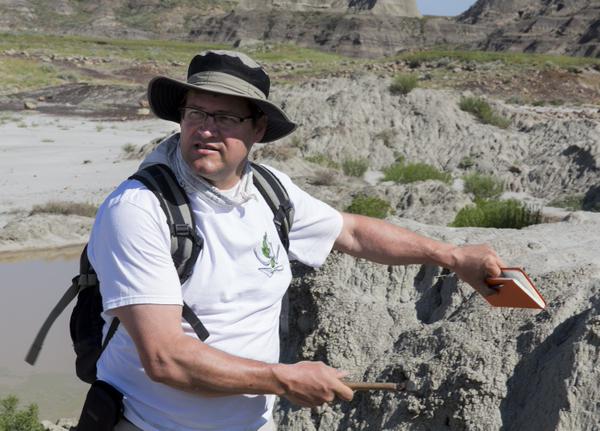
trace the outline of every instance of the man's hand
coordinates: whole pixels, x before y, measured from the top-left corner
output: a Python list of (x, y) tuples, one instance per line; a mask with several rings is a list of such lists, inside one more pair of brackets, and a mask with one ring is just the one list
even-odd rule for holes
[(273, 367), (273, 371), (275, 378), (281, 385), (283, 392), (279, 395), (288, 399), (293, 403), (305, 407), (315, 407), (323, 404), (332, 402), (336, 397), (349, 402), (353, 397), (353, 392), (349, 387), (345, 385), (341, 379), (348, 374), (328, 366), (321, 362), (313, 362), (305, 361), (293, 364), (278, 364)]
[(452, 251), (454, 263), (449, 269), (455, 272), (459, 278), (470, 285), (482, 295), (486, 296), (497, 293), (496, 291), (488, 287), (485, 282), (486, 278), (499, 276), (501, 272), (501, 267), (505, 267), (505, 265), (492, 248), (486, 245), (467, 245), (463, 246), (455, 247)]

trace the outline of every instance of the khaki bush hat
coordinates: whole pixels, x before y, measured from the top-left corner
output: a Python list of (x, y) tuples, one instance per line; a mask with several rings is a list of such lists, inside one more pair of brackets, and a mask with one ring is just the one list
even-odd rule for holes
[(153, 77), (148, 86), (148, 100), (151, 109), (158, 118), (180, 123), (180, 105), (186, 92), (190, 90), (198, 90), (241, 97), (249, 100), (261, 110), (268, 118), (266, 131), (263, 138), (260, 142), (271, 142), (286, 136), (295, 130), (296, 124), (291, 121), (283, 110), (268, 100), (270, 85), (270, 79), (261, 66), (245, 54), (232, 51), (214, 50), (200, 53), (191, 60), (188, 70), (186, 82), (177, 80), (163, 76)]

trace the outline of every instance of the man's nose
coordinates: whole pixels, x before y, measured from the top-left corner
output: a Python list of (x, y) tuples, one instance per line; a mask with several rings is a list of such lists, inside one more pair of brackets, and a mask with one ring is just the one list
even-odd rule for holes
[(198, 132), (208, 132), (212, 135), (216, 134), (220, 131), (219, 130), (216, 124), (216, 120), (215, 120), (214, 116), (207, 116), (207, 117), (203, 122), (203, 123), (199, 125), (198, 130)]

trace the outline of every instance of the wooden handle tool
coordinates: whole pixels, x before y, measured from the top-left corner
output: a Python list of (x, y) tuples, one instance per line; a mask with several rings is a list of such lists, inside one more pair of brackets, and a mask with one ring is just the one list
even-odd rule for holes
[(357, 382), (345, 381), (344, 383), (354, 391), (384, 390), (385, 391), (400, 391), (404, 389), (404, 384), (391, 383), (369, 382)]

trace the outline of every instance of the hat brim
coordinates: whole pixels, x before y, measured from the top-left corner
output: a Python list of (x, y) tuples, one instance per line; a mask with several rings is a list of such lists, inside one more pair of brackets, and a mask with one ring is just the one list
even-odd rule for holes
[(230, 87), (221, 86), (218, 82), (196, 85), (162, 76), (152, 78), (148, 86), (148, 102), (153, 113), (159, 118), (180, 123), (180, 114), (179, 110), (185, 94), (188, 90), (204, 91), (241, 97), (249, 100), (261, 109), (267, 117), (267, 125), (264, 137), (258, 142), (267, 143), (280, 139), (290, 134), (296, 129), (297, 125), (290, 120), (283, 110), (267, 100), (251, 97)]

